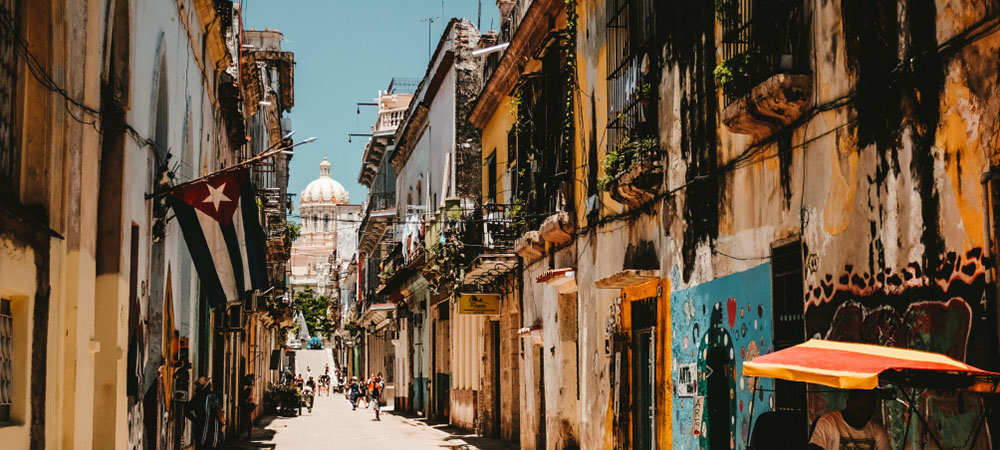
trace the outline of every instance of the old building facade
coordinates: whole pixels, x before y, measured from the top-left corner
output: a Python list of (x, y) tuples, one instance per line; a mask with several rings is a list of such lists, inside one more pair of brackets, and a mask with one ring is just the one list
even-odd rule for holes
[[(481, 89), (465, 114), (480, 134), (477, 168), (481, 190), (452, 204), (433, 198), (413, 174), (416, 138), (435, 107), (415, 99), (395, 138), (396, 198), (422, 193), (397, 207), (397, 224), (419, 223), (427, 251), (409, 258), (411, 243), (368, 264), (392, 268), (383, 298), (396, 305), (399, 349), (410, 346), (407, 381), (410, 409), (528, 448), (746, 448), (757, 417), (771, 410), (798, 411), (810, 420), (843, 406), (843, 394), (801, 384), (743, 377), (742, 362), (815, 338), (935, 351), (988, 370), (1000, 368), (993, 254), (998, 70), (974, 61), (996, 55), (1000, 44), (996, 6), (973, 1), (814, 2), (782, 1), (657, 2), (650, 0), (499, 1), (500, 31), (484, 33), (471, 54), (481, 62)], [(988, 400), (974, 393), (925, 391), (916, 399), (933, 419), (906, 427), (904, 407), (888, 401), (877, 412), (894, 445), (918, 446), (934, 437), (945, 447), (996, 446), (996, 418), (974, 431)], [(480, 315), (458, 314), (465, 293), (495, 294), (499, 308)], [(441, 216), (404, 206), (425, 204), (454, 214)], [(447, 299), (434, 296), (442, 281), (449, 282)], [(479, 352), (470, 369), (459, 353)], [(449, 255), (429, 247), (450, 242)], [(452, 400), (441, 410), (443, 389)], [(470, 330), (456, 325), (462, 319), (474, 324)], [(401, 271), (409, 282), (392, 281)]]
[[(225, 312), (208, 308), (176, 220), (172, 220), (162, 196), (166, 189), (244, 160), (259, 152), (260, 147), (245, 148), (250, 115), (244, 113), (244, 96), (257, 93), (240, 80), (243, 51), (236, 41), (243, 28), (239, 9), (228, 1), (47, 1), (4, 1), (0, 52), (3, 56), (0, 223), (0, 311), (3, 369), (0, 380), (0, 440), (12, 448), (176, 448), (190, 445), (190, 422), (182, 418), (195, 376), (212, 376), (230, 401), (226, 408), (234, 425), (244, 420), (236, 412), (241, 379), (250, 372), (265, 380), (269, 367), (248, 368), (248, 342), (260, 342), (255, 351), (267, 353), (272, 325), (263, 326), (241, 314), (238, 322), (224, 325)], [(282, 190), (287, 183), (287, 167), (270, 171), (273, 181), (254, 180), (263, 197), (263, 188)], [(284, 218), (284, 202), (279, 193), (276, 209), (258, 217), (263, 224)], [(250, 329), (248, 339), (234, 340), (221, 329)], [(271, 114), (277, 118), (293, 104), (286, 98)], [(265, 145), (280, 144), (280, 134), (264, 135)], [(280, 166), (288, 159), (283, 155), (264, 162)], [(273, 86), (291, 88), (289, 77)], [(283, 264), (280, 255), (271, 255), (275, 264)]]

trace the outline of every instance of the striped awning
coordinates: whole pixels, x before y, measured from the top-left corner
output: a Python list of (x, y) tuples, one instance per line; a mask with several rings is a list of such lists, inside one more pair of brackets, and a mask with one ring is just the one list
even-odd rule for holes
[(880, 378), (893, 381), (921, 376), (925, 379), (934, 376), (964, 379), (969, 389), (984, 392), (997, 392), (1000, 374), (980, 369), (955, 360), (942, 354), (883, 346), (813, 339), (801, 344), (765, 355), (743, 364), (743, 376), (762, 377), (817, 384), (842, 389), (873, 389), (879, 386)]

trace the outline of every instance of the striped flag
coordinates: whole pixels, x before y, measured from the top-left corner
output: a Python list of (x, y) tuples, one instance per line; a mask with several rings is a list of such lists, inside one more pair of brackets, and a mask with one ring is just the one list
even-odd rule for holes
[(258, 212), (247, 170), (241, 170), (217, 175), (202, 181), (176, 187), (167, 198), (169, 204), (174, 211), (201, 282), (201, 287), (212, 307), (241, 300), (246, 291), (263, 288), (266, 282), (265, 253), (265, 237), (258, 220)]

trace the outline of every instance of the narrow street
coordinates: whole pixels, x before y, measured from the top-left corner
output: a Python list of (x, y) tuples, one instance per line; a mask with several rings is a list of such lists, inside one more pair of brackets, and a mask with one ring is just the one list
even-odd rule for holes
[(383, 410), (382, 421), (374, 421), (374, 412), (370, 409), (353, 410), (343, 394), (333, 393), (328, 397), (317, 397), (312, 413), (305, 410), (298, 417), (264, 417), (260, 423), (262, 427), (255, 429), (252, 440), (243, 439), (224, 448), (231, 450), (256, 449), (300, 450), (313, 449), (416, 449), (503, 449), (510, 448), (498, 441), (466, 434), (453, 434), (453, 430), (440, 425), (430, 426), (423, 419), (403, 417)]

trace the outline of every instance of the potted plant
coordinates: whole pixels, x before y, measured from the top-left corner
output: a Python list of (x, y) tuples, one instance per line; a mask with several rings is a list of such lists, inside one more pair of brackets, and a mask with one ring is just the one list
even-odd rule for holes
[(640, 101), (644, 106), (648, 106), (649, 102), (654, 96), (654, 89), (652, 83), (645, 82), (638, 86), (637, 91), (637, 96)]
[(743, 90), (748, 89), (753, 81), (762, 71), (766, 64), (766, 59), (757, 48), (753, 48), (720, 62), (712, 72), (717, 85), (727, 96), (734, 97), (741, 95)]
[(637, 164), (649, 158), (652, 151), (660, 145), (655, 137), (641, 137), (628, 135), (616, 150), (608, 151), (602, 164), (606, 174), (598, 179), (598, 188), (602, 191), (609, 191), (616, 183), (619, 177), (628, 171)]

